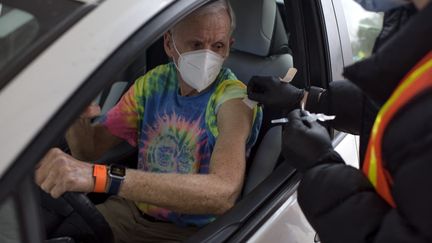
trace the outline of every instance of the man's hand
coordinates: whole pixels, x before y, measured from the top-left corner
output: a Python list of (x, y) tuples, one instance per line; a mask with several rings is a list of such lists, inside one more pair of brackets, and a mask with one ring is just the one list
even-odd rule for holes
[(93, 171), (92, 164), (79, 161), (57, 148), (54, 148), (50, 150), (36, 166), (35, 179), (37, 184), (46, 192), (50, 194), (53, 198), (57, 198), (67, 191), (82, 192), (89, 192), (93, 191), (94, 186)]
[(297, 88), (289, 83), (283, 82), (278, 78), (273, 76), (253, 76), (249, 82), (247, 89), (247, 93), (249, 98), (265, 105), (276, 108), (286, 109), (290, 111), (300, 107), (300, 102), (304, 95), (304, 90)]
[(289, 122), (284, 126), (282, 142), (283, 140), (282, 151), (283, 155), (287, 161), (299, 170), (302, 171), (312, 167), (319, 162), (319, 159), (329, 152), (333, 150), (330, 137), (326, 129), (317, 122), (315, 121), (311, 121), (306, 118), (307, 113), (298, 109), (297, 109), (288, 114)]
[(101, 110), (100, 106), (94, 103), (93, 103), (86, 107), (86, 108), (82, 114), (81, 114), (80, 118), (89, 119), (94, 118), (100, 115), (101, 114)]

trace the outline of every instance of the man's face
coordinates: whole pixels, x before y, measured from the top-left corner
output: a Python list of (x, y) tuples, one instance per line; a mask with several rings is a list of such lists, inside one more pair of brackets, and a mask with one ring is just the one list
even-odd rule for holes
[(177, 62), (179, 55), (175, 50), (173, 44), (173, 38), (177, 49), (181, 54), (186, 52), (204, 49), (209, 49), (225, 58), (229, 55), (229, 48), (232, 42), (230, 35), (230, 19), (228, 13), (223, 10), (216, 13), (210, 13), (203, 15), (192, 14), (185, 19), (175, 27), (173, 33), (166, 33), (164, 37), (165, 50), (168, 56), (172, 58)]

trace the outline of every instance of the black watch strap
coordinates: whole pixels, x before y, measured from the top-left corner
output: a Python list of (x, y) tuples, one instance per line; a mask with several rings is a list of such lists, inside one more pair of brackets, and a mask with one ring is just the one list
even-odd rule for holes
[(124, 179), (126, 170), (125, 167), (113, 164), (113, 165), (110, 166), (108, 174), (110, 179), (110, 180), (107, 193), (113, 195), (117, 195), (120, 189), (120, 187)]

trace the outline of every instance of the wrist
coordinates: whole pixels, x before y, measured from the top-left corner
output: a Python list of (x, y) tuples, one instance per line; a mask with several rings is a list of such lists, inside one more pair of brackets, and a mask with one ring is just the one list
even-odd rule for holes
[(319, 87), (311, 86), (308, 92), (305, 103), (305, 108), (308, 110), (314, 111), (319, 110), (320, 105), (320, 101), (322, 93), (325, 92), (325, 89)]
[(344, 163), (344, 162), (340, 155), (331, 147), (318, 158), (317, 161), (316, 165), (328, 163)]
[(124, 166), (113, 164), (112, 163), (109, 167), (108, 172), (108, 179), (107, 183), (106, 193), (113, 195), (117, 195), (119, 192), (126, 175), (126, 169)]

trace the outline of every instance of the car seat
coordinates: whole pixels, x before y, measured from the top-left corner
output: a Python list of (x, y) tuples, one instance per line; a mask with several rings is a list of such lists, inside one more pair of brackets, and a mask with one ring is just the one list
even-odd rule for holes
[[(236, 28), (233, 34), (235, 40), (229, 57), (225, 62), (225, 66), (231, 69), (241, 81), (247, 84), (251, 77), (255, 75), (264, 76), (275, 76), (284, 77), (288, 69), (293, 66), (293, 60), (289, 46), (289, 35), (287, 31), (281, 15), (281, 10), (284, 11), (283, 3), (279, 9), (275, 0), (231, 0), (231, 4), (236, 16)], [(280, 118), (283, 111), (266, 108), (263, 109), (264, 114), (263, 121), (258, 139), (249, 156), (247, 168), (247, 174), (243, 191), (243, 195), (249, 193), (271, 173), (277, 164), (281, 150), (281, 138), (282, 130), (281, 126), (271, 126), (271, 119)]]

